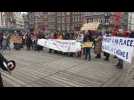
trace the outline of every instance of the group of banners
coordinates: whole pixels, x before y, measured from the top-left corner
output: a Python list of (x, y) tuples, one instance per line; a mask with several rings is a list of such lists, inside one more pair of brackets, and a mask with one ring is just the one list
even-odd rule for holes
[[(130, 38), (116, 37), (105, 37), (104, 35), (102, 43), (102, 49), (103, 51), (116, 56), (121, 59), (130, 63), (132, 62), (132, 60), (134, 52), (134, 39)], [(44, 47), (51, 49), (58, 50), (56, 51), (69, 52), (76, 52), (81, 51), (81, 48), (91, 47), (93, 46), (93, 42), (86, 42), (82, 44), (83, 43), (78, 42), (75, 40), (65, 40), (49, 39), (39, 39), (37, 44)]]

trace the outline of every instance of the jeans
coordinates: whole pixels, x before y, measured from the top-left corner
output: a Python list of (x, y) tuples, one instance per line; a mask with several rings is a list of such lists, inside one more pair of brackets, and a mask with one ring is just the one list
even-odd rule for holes
[(85, 48), (85, 59), (88, 60), (86, 59), (91, 60), (91, 48)]

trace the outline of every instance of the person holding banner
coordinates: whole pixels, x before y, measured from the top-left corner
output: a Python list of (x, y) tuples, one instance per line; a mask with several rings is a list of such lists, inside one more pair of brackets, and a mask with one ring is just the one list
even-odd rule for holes
[[(119, 58), (118, 59), (118, 63), (116, 65), (117, 68), (122, 69), (123, 69), (123, 60)], [(121, 30), (120, 29), (118, 33), (117, 31), (117, 36), (120, 37), (125, 37), (125, 35), (123, 31)]]
[[(109, 61), (110, 54), (106, 52), (104, 52), (105, 59), (103, 60), (108, 61)], [(110, 37), (111, 36), (110, 32), (106, 32), (106, 34), (103, 34), (107, 37)]]
[[(83, 39), (84, 37), (83, 33), (78, 33), (76, 39), (76, 41), (81, 43), (82, 44), (83, 43)], [(78, 57), (82, 56), (82, 50), (78, 52), (77, 51), (77, 55)]]

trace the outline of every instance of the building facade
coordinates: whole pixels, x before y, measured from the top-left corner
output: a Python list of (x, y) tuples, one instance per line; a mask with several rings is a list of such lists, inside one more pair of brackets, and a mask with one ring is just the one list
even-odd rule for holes
[(56, 13), (57, 12), (48, 12), (48, 32), (55, 32), (57, 27), (55, 26), (57, 26)]
[(14, 12), (14, 16), (13, 14), (15, 20), (16, 28), (17, 29), (24, 29), (24, 23), (23, 14), (22, 16), (21, 12)]
[(16, 27), (15, 24), (14, 12), (0, 12), (0, 30), (8, 31), (9, 30), (15, 30)]
[(129, 12), (128, 15), (128, 30), (132, 31), (133, 30), (134, 32), (134, 12)]
[(81, 26), (82, 26), (82, 19), (81, 12), (57, 12), (56, 16), (56, 20), (57, 24), (55, 25), (57, 25), (56, 29), (57, 31), (68, 32), (75, 31), (79, 31)]
[(56, 12), (56, 30), (62, 32), (67, 32), (71, 31), (71, 13), (69, 12)]
[(113, 27), (112, 19), (113, 17), (113, 13), (111, 12), (83, 12), (82, 16), (83, 22), (83, 23), (92, 22), (96, 22), (100, 23), (99, 30), (102, 31), (111, 31)]
[(82, 28), (83, 21), (82, 16), (82, 12), (72, 12), (71, 17), (72, 21), (71, 22), (72, 26), (72, 30), (76, 31), (80, 31), (81, 26)]

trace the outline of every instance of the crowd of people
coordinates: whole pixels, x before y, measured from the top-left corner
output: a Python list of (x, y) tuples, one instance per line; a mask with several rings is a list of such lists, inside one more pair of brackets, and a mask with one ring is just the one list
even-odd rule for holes
[[(130, 32), (127, 32), (119, 31), (113, 34), (112, 32), (108, 31), (104, 33), (100, 32), (92, 31), (83, 31), (79, 32), (61, 32), (57, 32), (50, 34), (44, 34), (40, 32), (37, 34), (36, 34), (32, 32), (23, 32), (25, 33), (20, 32), (16, 32), (11, 34), (5, 33), (0, 33), (0, 50), (4, 51), (5, 50), (9, 50), (12, 48), (17, 49), (15, 50), (19, 50), (22, 48), (26, 47), (27, 50), (33, 50), (38, 51), (43, 50), (43, 47), (37, 44), (38, 39), (43, 39), (41, 38), (48, 39), (52, 39), (69, 40), (75, 40), (81, 43), (82, 44), (88, 43), (92, 43), (92, 45), (90, 46), (85, 46), (81, 45), (81, 51), (80, 51), (73, 53), (75, 52), (70, 53), (72, 52), (67, 53), (55, 50), (53, 50), (49, 48), (49, 53), (59, 54), (61, 55), (73, 57), (80, 57), (80, 58), (84, 57), (84, 59), (89, 61), (92, 59), (91, 54), (92, 51), (90, 50), (93, 50), (96, 56), (95, 57), (96, 59), (100, 59), (102, 58), (102, 54), (104, 54), (105, 58), (104, 60), (107, 61), (109, 61), (110, 55), (109, 53), (105, 52), (102, 51), (102, 43), (103, 37), (104, 35), (108, 37), (113, 36), (121, 37), (125, 37), (134, 38), (134, 31)], [(123, 60), (115, 56), (114, 56), (118, 61), (118, 63), (116, 65), (117, 68), (122, 69), (123, 69)], [(7, 61), (6, 61), (4, 57), (3, 57), (0, 52), (0, 61), (1, 65), (0, 67), (4, 66), (3, 63), (3, 61), (9, 62)], [(0, 73), (0, 87), (4, 86), (3, 85), (1, 75)], [(12, 65), (15, 66), (15, 63), (14, 60)]]
[[(112, 34), (112, 32), (108, 31), (104, 33), (95, 31), (82, 31), (78, 32), (56, 32), (49, 34), (44, 34), (40, 32), (37, 34), (36, 34), (33, 32), (18, 33), (16, 32), (13, 34), (8, 34), (0, 33), (0, 49), (2, 50), (6, 50), (6, 49), (10, 50), (11, 48), (12, 47), (17, 50), (26, 47), (28, 51), (29, 50), (32, 50), (39, 51), (43, 50), (43, 47), (38, 45), (37, 43), (38, 39), (43, 39), (41, 38), (48, 39), (52, 39), (69, 40), (75, 40), (83, 44), (87, 42), (93, 43), (92, 44), (92, 46), (88, 47), (82, 47), (80, 52), (65, 53), (60, 51), (49, 49), (49, 53), (60, 54), (65, 56), (76, 57), (80, 57), (80, 58), (84, 57), (84, 59), (90, 61), (92, 57), (91, 56), (91, 51), (95, 51), (94, 52), (96, 56), (94, 57), (97, 59), (101, 59), (102, 53), (104, 54), (105, 58), (104, 60), (107, 61), (109, 61), (110, 54), (109, 54), (106, 52), (102, 52), (102, 45), (103, 35), (110, 36), (114, 35), (112, 36), (127, 37), (134, 38), (134, 32), (127, 32), (119, 31), (115, 33), (117, 34)], [(123, 69), (123, 60), (119, 59), (115, 56), (116, 57), (113, 57), (118, 59), (117, 68)], [(13, 41), (13, 36), (15, 37), (19, 37), (20, 41), (16, 40)]]

